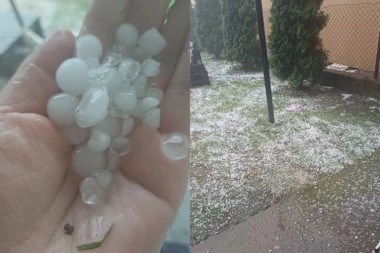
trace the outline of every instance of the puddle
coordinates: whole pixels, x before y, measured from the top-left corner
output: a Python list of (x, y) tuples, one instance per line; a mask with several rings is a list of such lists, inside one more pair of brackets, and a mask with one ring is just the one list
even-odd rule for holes
[(380, 204), (379, 200), (380, 188), (380, 172), (377, 167), (380, 162), (380, 151), (370, 157), (360, 161), (354, 165), (347, 166), (340, 172), (330, 176), (322, 176), (318, 183), (299, 192), (292, 197), (257, 214), (245, 221), (218, 235), (210, 237), (203, 243), (197, 245), (190, 249), (192, 253), (214, 252), (223, 253), (279, 252), (286, 253), (339, 253), (343, 252), (352, 253), (370, 253), (380, 240)]
[(342, 238), (342, 247), (348, 247), (350, 251), (346, 252), (368, 252), (377, 245), (380, 239), (380, 203), (379, 199), (380, 191), (380, 172), (379, 168), (380, 160), (380, 153), (378, 152), (368, 158), (363, 160), (356, 164), (347, 166), (344, 170), (336, 174), (321, 179), (318, 184), (305, 190), (301, 194), (297, 202), (303, 213), (301, 215), (312, 223), (318, 223), (329, 228)]

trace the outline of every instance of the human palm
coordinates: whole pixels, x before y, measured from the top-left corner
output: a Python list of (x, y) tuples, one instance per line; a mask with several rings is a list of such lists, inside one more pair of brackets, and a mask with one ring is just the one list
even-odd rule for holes
[[(124, 0), (95, 0), (85, 19), (82, 33), (91, 33), (100, 38), (105, 48), (111, 45), (114, 31), (119, 24), (127, 21), (137, 26), (140, 32), (144, 31), (154, 26), (161, 30), (169, 45), (158, 58), (162, 63), (160, 76), (155, 80), (165, 92), (161, 108), (161, 125), (159, 131), (140, 126), (134, 129), (131, 135), (133, 147), (130, 153), (122, 159), (120, 169), (115, 172), (113, 182), (107, 190), (104, 202), (94, 206), (85, 205), (81, 199), (78, 188), (81, 178), (72, 171), (71, 164), (72, 147), (46, 117), (46, 102), (58, 89), (54, 78), (57, 67), (66, 59), (72, 57), (76, 40), (70, 32), (60, 29), (51, 35), (22, 65), (1, 94), (0, 99), (0, 253), (11, 252), (59, 252), (77, 252), (76, 246), (101, 240), (113, 223), (115, 228), (102, 246), (92, 252), (154, 253), (158, 251), (182, 201), (188, 178), (188, 158), (180, 161), (174, 161), (166, 158), (160, 147), (160, 139), (165, 133), (179, 132), (189, 135), (189, 60), (187, 39), (189, 27), (189, 0), (180, 1), (169, 14), (167, 22), (163, 25), (169, 0), (132, 0), (128, 3)], [(75, 227), (72, 235), (65, 234), (64, 225), (69, 224)]]

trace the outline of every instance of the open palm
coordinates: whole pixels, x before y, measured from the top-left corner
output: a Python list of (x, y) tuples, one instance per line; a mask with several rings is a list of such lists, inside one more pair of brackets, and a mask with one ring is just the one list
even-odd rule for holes
[[(114, 32), (120, 23), (129, 22), (137, 26), (140, 33), (153, 27), (159, 28), (169, 44), (158, 58), (162, 62), (161, 73), (156, 81), (165, 92), (161, 108), (161, 125), (159, 131), (145, 128), (144, 126), (137, 127), (131, 134), (133, 145), (132, 151), (121, 160), (121, 170), (116, 171), (113, 182), (106, 193), (105, 203), (98, 206), (87, 206), (81, 200), (78, 190), (81, 179), (72, 171), (71, 164), (72, 147), (46, 117), (46, 102), (54, 94), (59, 92), (55, 80), (56, 69), (64, 60), (73, 56), (75, 41), (74, 36), (67, 30), (59, 29), (50, 36), (22, 65), (1, 94), (0, 101), (0, 253), (11, 252), (39, 253), (44, 252), (77, 252), (76, 246), (83, 244), (101, 240), (111, 225), (115, 224), (113, 231), (101, 247), (93, 250), (93, 252), (153, 253), (158, 251), (182, 201), (188, 178), (188, 158), (180, 161), (173, 161), (166, 158), (160, 148), (160, 140), (163, 134), (179, 132), (189, 135), (189, 60), (188, 49), (189, 11), (190, 0), (180, 1), (166, 17), (169, 0), (94, 0), (84, 22), (82, 33), (93, 34), (100, 38), (105, 48), (112, 46)], [(75, 227), (71, 236), (64, 234), (64, 227), (67, 223)]]

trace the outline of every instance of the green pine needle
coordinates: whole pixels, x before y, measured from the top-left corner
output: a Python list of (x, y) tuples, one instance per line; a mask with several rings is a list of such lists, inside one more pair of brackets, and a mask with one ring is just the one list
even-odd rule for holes
[(98, 242), (96, 242), (88, 244), (84, 244), (79, 246), (77, 246), (78, 251), (82, 251), (89, 250), (101, 247), (102, 243), (102, 241)]
[(114, 224), (113, 223), (105, 235), (102, 241), (90, 243), (89, 244), (85, 244), (77, 246), (78, 251), (82, 251), (94, 249), (101, 247), (103, 243), (109, 235), (112, 230), (114, 226)]

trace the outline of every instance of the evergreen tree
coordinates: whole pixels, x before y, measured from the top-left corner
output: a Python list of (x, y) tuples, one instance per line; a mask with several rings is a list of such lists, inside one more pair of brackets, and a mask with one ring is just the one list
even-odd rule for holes
[(195, 29), (200, 48), (217, 57), (219, 57), (222, 51), (223, 47), (223, 41), (221, 31), (221, 18), (220, 5), (219, 0), (197, 0), (195, 6), (196, 21), (196, 25)]
[(261, 66), (261, 55), (258, 37), (258, 32), (256, 18), (255, 4), (253, 0), (220, 0), (223, 17), (222, 27), (223, 41), (223, 54), (226, 59), (232, 61), (236, 61), (242, 64), (245, 69), (254, 69)]
[(194, 7), (191, 6), (190, 9), (190, 41), (194, 43), (195, 43), (197, 48), (200, 49), (200, 46), (196, 36), (195, 30), (196, 20), (195, 11)]
[(275, 75), (283, 80), (288, 80), (291, 85), (302, 86), (305, 79), (313, 84), (317, 81), (327, 61), (327, 54), (323, 48), (322, 42), (319, 36), (321, 30), (327, 25), (328, 17), (320, 10), (323, 0), (272, 0), (272, 4), (270, 21), (272, 25), (272, 31), (269, 37), (270, 61), (272, 69)]

